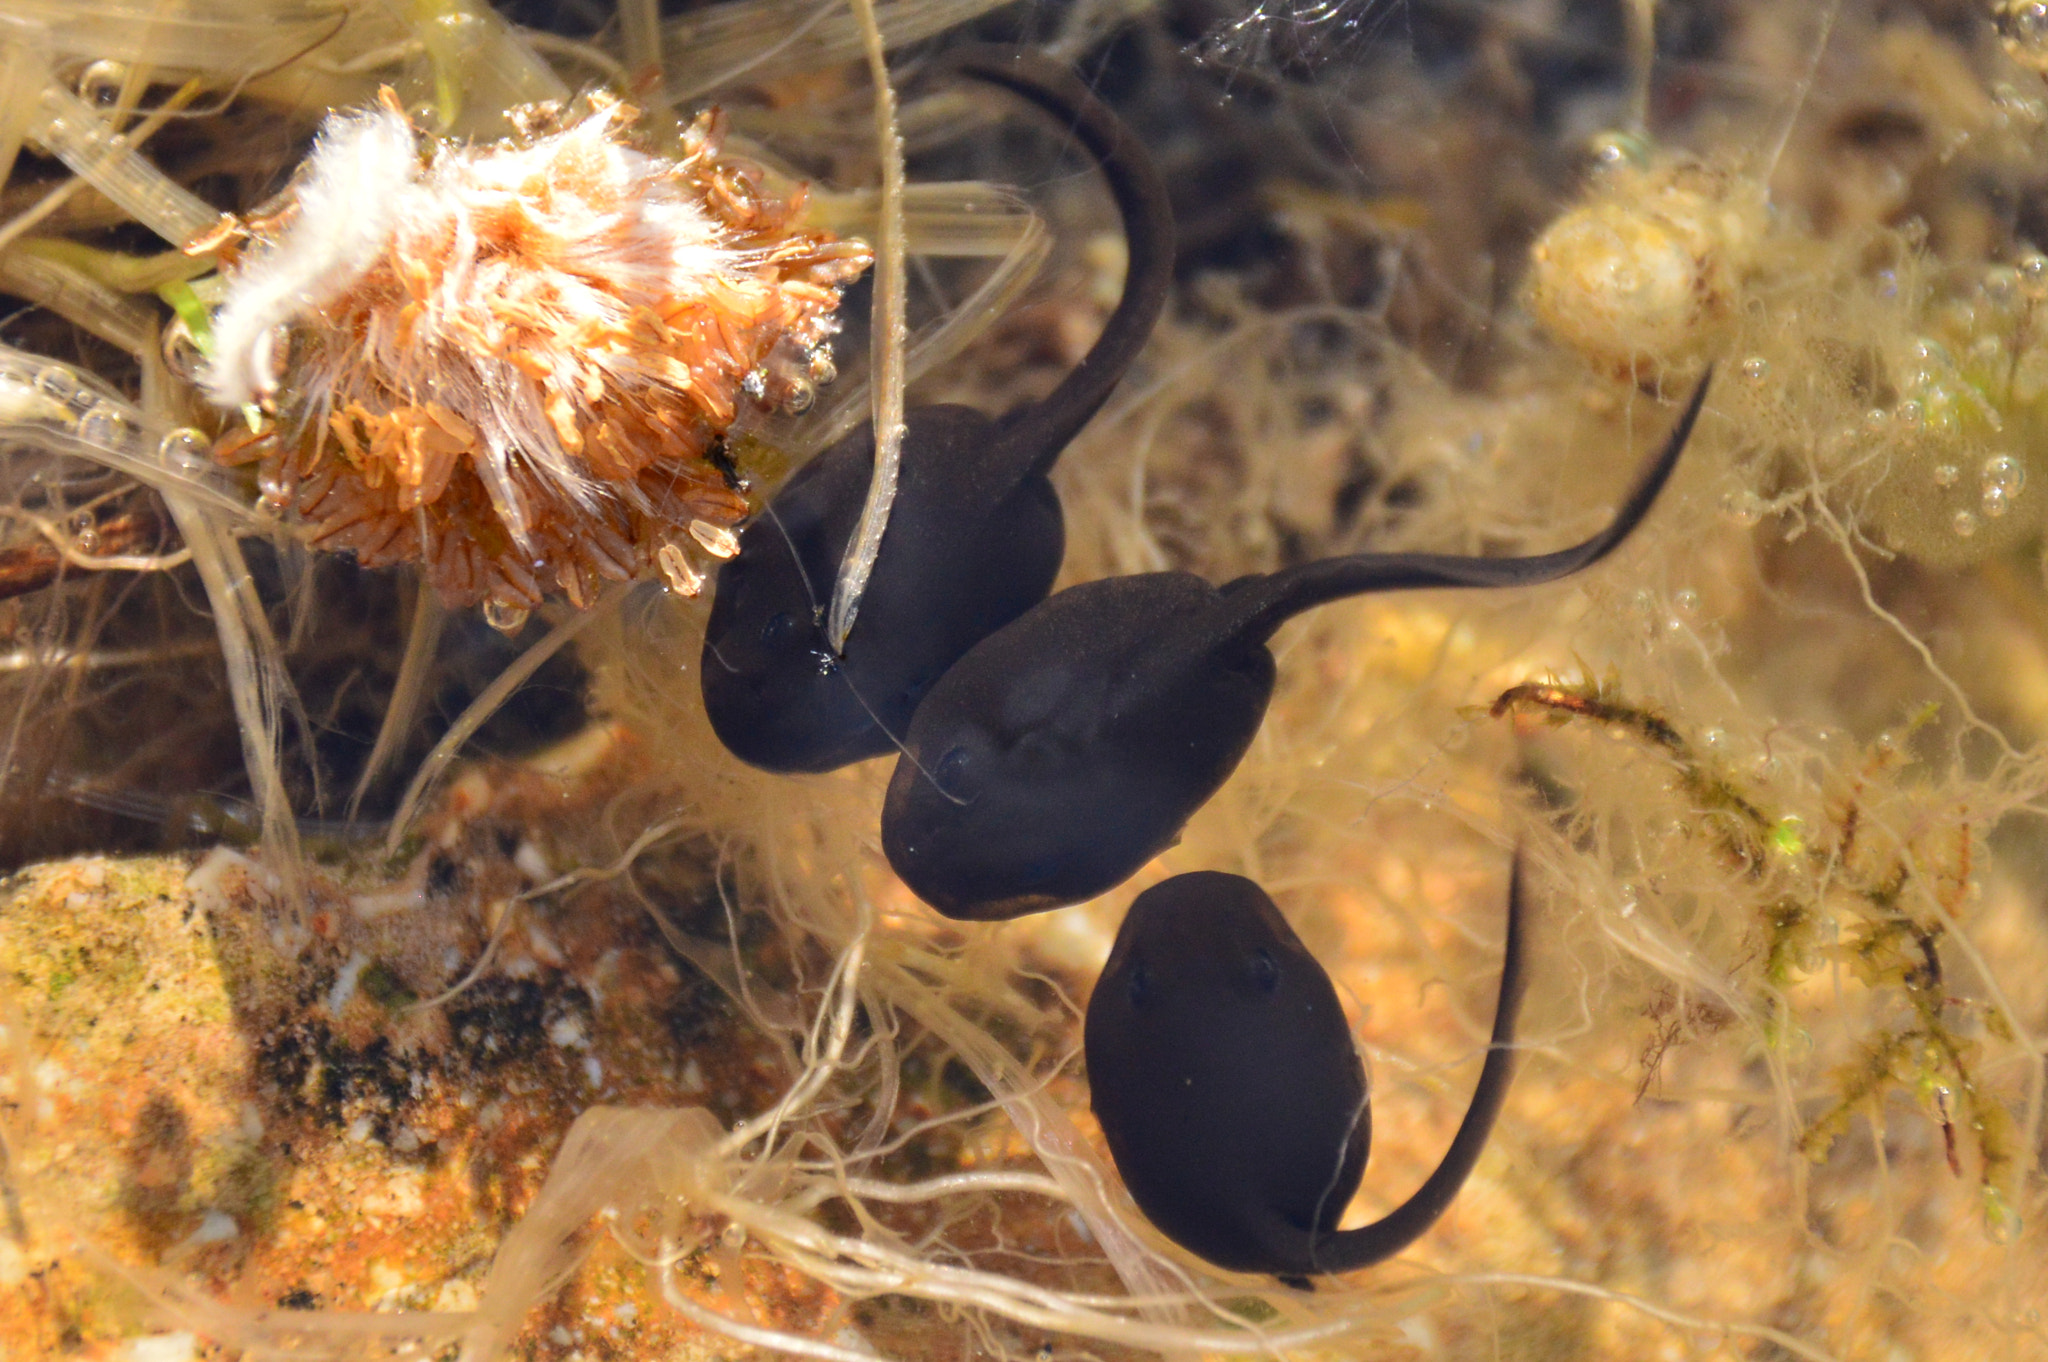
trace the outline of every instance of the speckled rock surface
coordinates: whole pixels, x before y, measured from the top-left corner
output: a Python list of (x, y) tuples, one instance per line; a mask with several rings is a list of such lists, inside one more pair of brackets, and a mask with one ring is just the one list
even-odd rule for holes
[[(589, 1105), (704, 1105), (723, 1120), (762, 1104), (778, 1082), (777, 1058), (736, 1029), (724, 997), (663, 945), (644, 912), (598, 885), (527, 896), (566, 847), (511, 830), (561, 795), (524, 776), (498, 784), (473, 772), (434, 829), (397, 886), (352, 895), (340, 879), (314, 880), (309, 933), (279, 914), (263, 867), (226, 849), (193, 859), (87, 860), (31, 867), (0, 889), (0, 976), (6, 1063), (0, 1068), (10, 1199), (0, 1245), (0, 1357), (132, 1357), (121, 1341), (166, 1328), (120, 1280), (124, 1268), (245, 1308), (470, 1311), (502, 1235), (530, 1203), (570, 1122)], [(650, 1305), (641, 1268), (602, 1246), (589, 1267), (529, 1319), (517, 1355), (536, 1358), (675, 1356), (691, 1329)], [(807, 1325), (829, 1304), (819, 1290), (767, 1267), (746, 1282), (766, 1317)], [(462, 981), (488, 947), (479, 976), (437, 1006), (419, 1005)], [(158, 1342), (168, 1359), (186, 1345), (174, 1330)]]

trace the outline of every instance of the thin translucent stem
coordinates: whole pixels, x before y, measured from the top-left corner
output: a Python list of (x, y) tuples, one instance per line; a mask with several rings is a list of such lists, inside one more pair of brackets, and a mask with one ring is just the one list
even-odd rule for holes
[(44, 307), (131, 355), (140, 355), (155, 333), (156, 316), (148, 307), (112, 289), (59, 260), (18, 248), (0, 255), (0, 289)]
[(881, 169), (881, 227), (875, 265), (875, 313), (872, 330), (874, 465), (866, 502), (838, 578), (828, 618), (827, 639), (834, 652), (841, 651), (854, 622), (884, 536), (897, 488), (903, 434), (906, 288), (903, 202), (905, 173), (902, 140), (896, 124), (897, 102), (887, 69), (883, 38), (875, 16), (874, 0), (851, 0), (861, 24), (875, 103), (874, 122)]
[(415, 605), (400, 668), (376, 738), (344, 813), (345, 821), (354, 822), (364, 796), (414, 729), (447, 616), (431, 583), (422, 575), (417, 583)]
[(384, 849), (386, 856), (396, 856), (425, 796), (477, 729), (544, 663), (591, 624), (614, 608), (623, 593), (613, 590), (587, 610), (571, 614), (506, 668), (462, 713), (421, 764), (406, 791), (387, 833)]
[[(664, 34), (670, 78), (665, 97), (675, 105), (743, 78), (761, 83), (801, 71), (826, 69), (860, 58), (866, 45), (859, 16), (819, 0), (743, 0), (739, 3), (703, 7), (669, 23)], [(872, 8), (885, 47), (901, 46), (963, 23), (1010, 0), (881, 0)], [(765, 45), (763, 35), (781, 35)]]
[(283, 704), (278, 692), (275, 661), (259, 648), (259, 631), (251, 622), (261, 614), (261, 605), (238, 546), (201, 504), (178, 492), (165, 492), (162, 497), (190, 551), (211, 604), (248, 771), (260, 813), (265, 844), (280, 853), (282, 866), (295, 866), (299, 859), (298, 829), (292, 817), (279, 763), (278, 742)]
[[(45, 87), (27, 135), (52, 153), (77, 175), (171, 245), (181, 247), (216, 227), (223, 214), (167, 177), (132, 145), (153, 126), (146, 121), (133, 136), (117, 133), (96, 111), (70, 91), (54, 83)], [(190, 82), (160, 111), (165, 117), (199, 93), (198, 82)]]

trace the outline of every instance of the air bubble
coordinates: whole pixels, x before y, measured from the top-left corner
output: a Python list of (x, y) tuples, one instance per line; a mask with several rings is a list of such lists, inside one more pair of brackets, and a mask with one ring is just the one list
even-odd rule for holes
[(1760, 383), (1769, 377), (1770, 367), (1768, 360), (1761, 356), (1750, 356), (1742, 361), (1740, 370), (1744, 378), (1752, 383)]
[(111, 403), (102, 402), (94, 406), (81, 417), (78, 426), (79, 439), (108, 448), (117, 448), (125, 442), (130, 426), (125, 415)]
[(1956, 465), (1943, 463), (1935, 466), (1932, 471), (1932, 479), (1936, 487), (1946, 489), (1954, 486), (1960, 481), (1961, 473)]
[(1700, 598), (1698, 592), (1689, 588), (1683, 588), (1674, 594), (1674, 604), (1681, 613), (1689, 616), (1697, 613), (1700, 606)]
[(35, 387), (46, 396), (61, 402), (70, 403), (79, 390), (79, 380), (72, 371), (61, 366), (53, 365), (39, 370), (34, 378)]
[(720, 1243), (729, 1250), (736, 1250), (744, 1247), (748, 1238), (748, 1232), (743, 1224), (736, 1222), (730, 1222), (720, 1231)]
[(2030, 301), (2038, 302), (2048, 298), (2048, 257), (2038, 252), (2029, 252), (2018, 260), (2016, 267), (2023, 296)]
[(2009, 83), (2001, 81), (1993, 84), (1992, 89), (1993, 102), (2001, 112), (2009, 118), (2025, 119), (2033, 102), (2022, 91)]
[(1985, 324), (1980, 321), (1980, 311), (1976, 301), (1966, 297), (1953, 299), (1943, 305), (1937, 314), (1943, 331), (1954, 336), (1970, 337), (1978, 334)]
[(1936, 383), (1928, 386), (1923, 396), (1927, 427), (1934, 432), (1952, 433), (1957, 429), (1960, 403), (1956, 389), (1944, 383)]
[(484, 603), (482, 610), (484, 620), (492, 628), (506, 635), (515, 634), (523, 627), (531, 612), (525, 607), (493, 597)]
[(2020, 274), (2011, 265), (1993, 265), (1986, 270), (1982, 283), (1983, 292), (1987, 300), (2000, 309), (2010, 309), (2020, 300)]
[(1718, 727), (1710, 727), (1701, 734), (1701, 745), (1711, 752), (1719, 752), (1726, 746), (1727, 736), (1724, 730)]
[(1967, 539), (1975, 535), (1980, 527), (1980, 520), (1977, 514), (1968, 510), (1962, 510), (1955, 513), (1951, 523), (1953, 532), (1959, 538)]
[(1900, 426), (1909, 429), (1917, 429), (1924, 421), (1925, 411), (1920, 401), (1909, 399), (1899, 403), (1895, 411), (1895, 418)]
[(188, 381), (196, 381), (205, 364), (205, 357), (182, 319), (175, 319), (163, 330), (161, 347), (165, 364), (174, 375)]
[(1995, 491), (2008, 498), (2017, 497), (2024, 489), (2026, 481), (2026, 468), (2017, 458), (2007, 455), (1999, 455), (1987, 459), (1981, 469), (1981, 486), (1987, 496)]
[(788, 390), (783, 402), (784, 411), (792, 415), (799, 415), (810, 410), (816, 400), (816, 390), (814, 385), (809, 379), (798, 377), (789, 381)]
[(2003, 1245), (2016, 1242), (2022, 1229), (2022, 1219), (2003, 1195), (1995, 1188), (1987, 1184), (1982, 1189), (1985, 1234), (1995, 1243)]
[(291, 483), (281, 476), (266, 473), (258, 477), (259, 509), (271, 515), (281, 514), (291, 505), (293, 489)]
[(828, 386), (835, 382), (838, 375), (835, 358), (829, 345), (821, 344), (810, 351), (807, 357), (808, 371), (811, 382), (820, 387)]
[(1997, 29), (2005, 50), (2012, 59), (2037, 71), (2048, 72), (2048, 4), (2040, 0), (2004, 0), (1995, 15)]
[(99, 60), (87, 65), (80, 74), (76, 84), (76, 93), (88, 104), (102, 109), (111, 108), (116, 104), (129, 75), (128, 67), (122, 63), (110, 60)]
[(194, 428), (184, 427), (169, 432), (160, 442), (158, 448), (158, 460), (167, 467), (183, 473), (196, 475), (206, 471), (210, 464), (207, 445), (203, 434)]
[(1740, 489), (1724, 494), (1719, 502), (1722, 514), (1738, 525), (1746, 528), (1754, 526), (1762, 519), (1764, 508), (1761, 499), (1747, 489)]
[(1609, 172), (1626, 168), (1646, 169), (1650, 160), (1650, 147), (1642, 136), (1627, 131), (1613, 130), (1597, 134), (1588, 141), (1588, 152), (1597, 171)]
[(100, 540), (95, 517), (89, 512), (80, 512), (72, 516), (67, 526), (76, 550), (84, 554), (93, 554), (99, 549)]
[(1927, 337), (1915, 338), (1909, 349), (1909, 357), (1920, 364), (1932, 368), (1953, 368), (1953, 363), (1947, 348), (1938, 341)]

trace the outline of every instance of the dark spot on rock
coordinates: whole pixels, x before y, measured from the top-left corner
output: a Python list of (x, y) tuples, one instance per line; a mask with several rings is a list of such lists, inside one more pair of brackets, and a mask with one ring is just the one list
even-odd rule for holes
[(159, 1091), (146, 1102), (137, 1118), (134, 1132), (124, 1153), (125, 1168), (120, 1189), (121, 1208), (133, 1219), (149, 1252), (159, 1254), (180, 1236), (182, 1218), (181, 1206), (189, 1190), (194, 1164), (194, 1151), (189, 1119), (173, 1098)]

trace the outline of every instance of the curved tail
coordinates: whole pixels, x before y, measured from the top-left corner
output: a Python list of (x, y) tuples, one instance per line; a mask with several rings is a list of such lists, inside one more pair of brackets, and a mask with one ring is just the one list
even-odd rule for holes
[(1128, 264), (1120, 301), (1089, 351), (1045, 399), (1019, 409), (1004, 421), (1003, 440), (1032, 453), (1031, 465), (1018, 471), (1021, 477), (1045, 473), (1106, 400), (1152, 332), (1170, 290), (1177, 247), (1172, 212), (1165, 183), (1136, 135), (1067, 68), (1040, 55), (1011, 49), (975, 46), (944, 53), (938, 66), (1013, 93), (1057, 120), (1098, 164), (1119, 211), (1128, 246)]
[(1242, 582), (1230, 592), (1235, 606), (1228, 628), (1232, 635), (1263, 639), (1296, 614), (1329, 601), (1378, 591), (1455, 587), (1500, 587), (1530, 585), (1557, 579), (1595, 564), (1620, 545), (1645, 517), (1671, 475), (1695, 425), (1714, 373), (1708, 368), (1655, 458), (1649, 462), (1615, 517), (1598, 534), (1569, 548), (1535, 556), (1491, 558), (1424, 554), (1357, 554), (1319, 560)]
[(1432, 1226), (1463, 1186), (1486, 1144), (1510, 1087), (1514, 1065), (1513, 1043), (1516, 1020), (1526, 985), (1523, 933), (1522, 868), (1518, 851), (1512, 873), (1498, 1002), (1488, 1053), (1467, 1112), (1443, 1160), (1424, 1184), (1403, 1205), (1373, 1224), (1317, 1237), (1311, 1247), (1312, 1270), (1321, 1273), (1348, 1272), (1378, 1263), (1402, 1251)]

